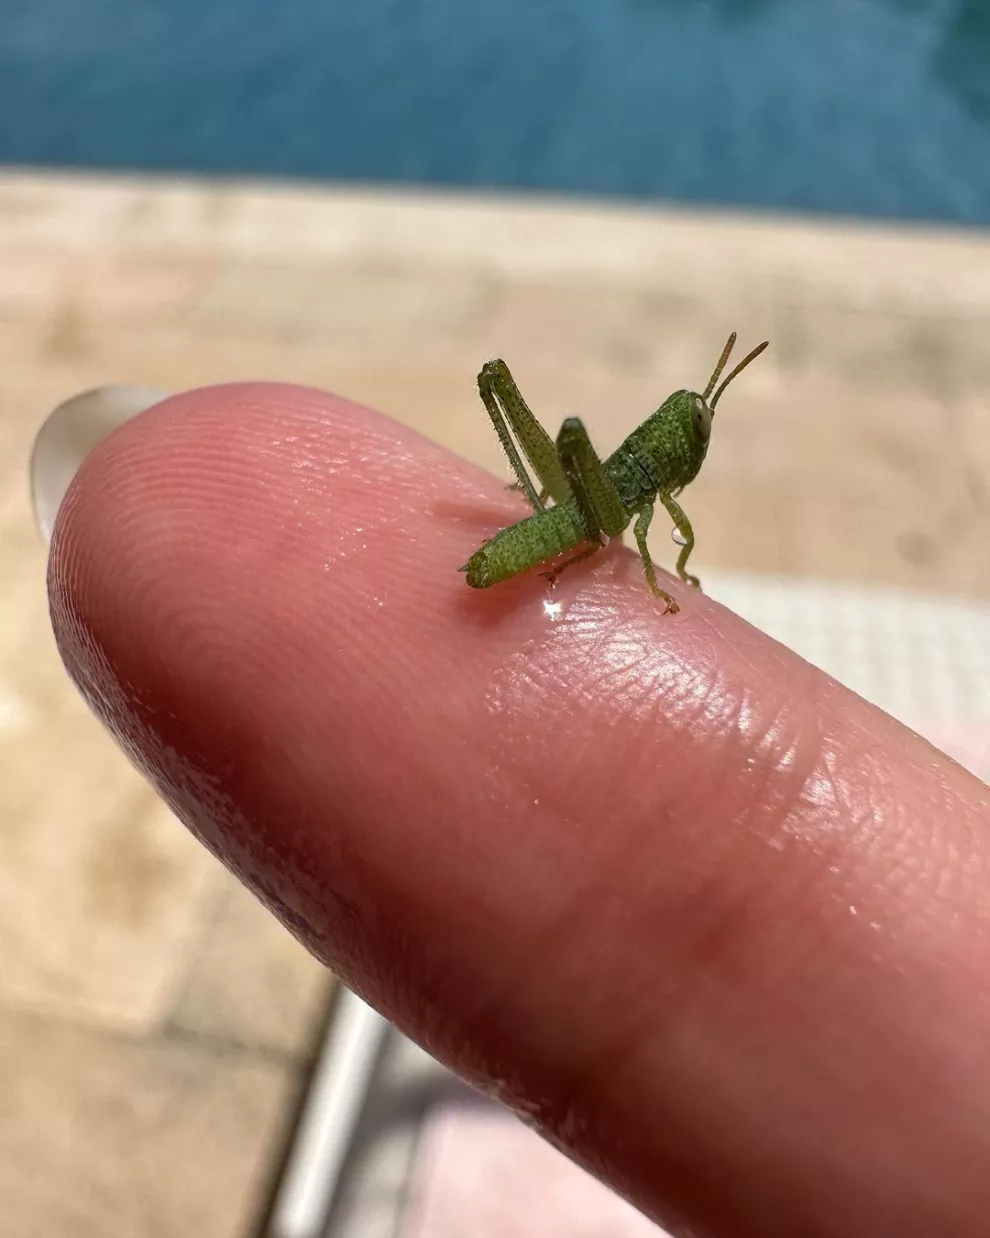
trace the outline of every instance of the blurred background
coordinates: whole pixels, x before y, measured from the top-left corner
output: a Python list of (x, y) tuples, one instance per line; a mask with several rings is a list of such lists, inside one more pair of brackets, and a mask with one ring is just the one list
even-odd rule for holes
[[(691, 502), (701, 576), (749, 581), (740, 608), (772, 579), (777, 614), (822, 617), (828, 592), (883, 589), (886, 648), (850, 636), (867, 679), (885, 657), (903, 659), (887, 679), (916, 677), (921, 646), (961, 684), (941, 724), (957, 738), (990, 733), (990, 711), (971, 660), (987, 649), (990, 576), (990, 8), (980, 0), (504, 0), (366, 0), (352, 5), (248, 0), (0, 0), (0, 1190), (5, 1238), (178, 1236), (316, 1238), (325, 1220), (279, 1212), (304, 1127), (316, 1165), (331, 1147), (320, 1139), (312, 1085), (326, 1101), (347, 1051), (362, 1095), (336, 1100), (351, 1178), (333, 1233), (484, 1236), (499, 1229), (456, 1228), (456, 1207), (401, 1219), (417, 1140), (392, 1141), (373, 1174), (361, 1157), (389, 1125), (396, 1094), (450, 1094), (335, 991), (329, 978), (172, 820), (75, 698), (47, 632), (44, 547), (31, 521), (26, 468), (35, 431), (60, 400), (106, 382), (174, 389), (237, 378), (274, 378), (324, 386), (385, 410), (502, 475), (507, 472), (473, 386), (481, 361), (503, 354), (548, 427), (577, 412), (607, 450), (675, 388), (704, 382), (729, 330), (772, 347), (737, 387)], [(492, 1126), (472, 1145), (504, 1166), (522, 1162)], [(436, 1160), (452, 1137), (442, 1121), (422, 1138)], [(928, 605), (924, 642), (896, 624)], [(608, 1215), (609, 1232), (637, 1234), (635, 1218)], [(780, 590), (802, 590), (804, 610), (782, 608)], [(542, 1216), (540, 1235), (578, 1232)], [(559, 1197), (584, 1201), (572, 1178)]]

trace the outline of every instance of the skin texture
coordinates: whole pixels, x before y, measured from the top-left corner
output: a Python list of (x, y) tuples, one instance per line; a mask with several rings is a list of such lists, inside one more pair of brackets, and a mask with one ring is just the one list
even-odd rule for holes
[(53, 624), (67, 667), (100, 716), (189, 827), (317, 954), (403, 1029), (468, 1078), (497, 1095), (656, 1218), (693, 1234), (762, 1238), (983, 1236), (990, 1211), (989, 789), (921, 740), (691, 588), (669, 579), (682, 613), (668, 617), (643, 585), (638, 555), (615, 545), (565, 574), (552, 596), (533, 573), (479, 594), (456, 571), (477, 542), (526, 513), (520, 495), (393, 422), (328, 395), (286, 386), (239, 385), (179, 395), (122, 428), (89, 459), (62, 506), (49, 565)]

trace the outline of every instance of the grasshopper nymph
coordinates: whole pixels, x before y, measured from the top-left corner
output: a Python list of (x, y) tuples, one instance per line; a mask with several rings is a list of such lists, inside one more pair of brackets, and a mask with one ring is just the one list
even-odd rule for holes
[[(675, 498), (697, 475), (707, 454), (714, 409), (729, 383), (769, 345), (766, 340), (746, 356), (715, 389), (737, 337), (732, 332), (703, 394), (682, 390), (675, 392), (603, 462), (597, 454), (580, 418), (565, 418), (555, 443), (527, 406), (503, 360), (488, 361), (477, 378), (480, 395), (518, 480), (513, 487), (523, 491), (536, 514), (504, 529), (481, 546), (462, 569), (471, 588), (486, 588), (574, 549), (582, 548), (547, 575), (552, 583), (564, 569), (592, 555), (610, 539), (619, 536), (635, 517), (634, 534), (650, 589), (665, 602), (665, 613), (680, 609), (671, 595), (659, 587), (646, 541), (657, 498), (664, 505), (683, 541), (676, 567), (680, 580), (699, 588), (699, 579), (685, 571), (695, 540), (692, 526)], [(513, 434), (542, 487), (538, 492), (520, 456)]]

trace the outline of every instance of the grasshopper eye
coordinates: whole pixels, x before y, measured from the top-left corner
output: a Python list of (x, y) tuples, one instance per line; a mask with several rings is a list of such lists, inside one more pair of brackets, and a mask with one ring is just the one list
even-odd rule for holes
[(711, 426), (711, 411), (701, 396), (695, 396), (692, 414), (695, 430), (702, 442), (707, 442), (710, 436)]

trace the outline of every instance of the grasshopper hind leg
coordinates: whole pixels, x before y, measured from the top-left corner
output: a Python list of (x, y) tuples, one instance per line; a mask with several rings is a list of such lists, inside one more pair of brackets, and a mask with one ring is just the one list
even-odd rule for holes
[[(517, 479), (509, 488), (521, 491), (536, 512), (544, 510), (547, 498), (552, 497), (558, 504), (570, 498), (569, 488), (558, 458), (555, 444), (529, 408), (504, 361), (498, 359), (486, 362), (478, 376), (478, 391)], [(524, 464), (519, 448), (532, 467), (540, 486), (538, 490)]]
[(609, 537), (618, 535), (628, 522), (628, 516), (613, 483), (605, 471), (582, 422), (576, 418), (566, 418), (562, 425), (556, 441), (557, 456), (580, 516), (587, 542), (584, 548), (544, 575), (553, 585), (564, 570), (591, 557), (606, 544)]
[(551, 587), (555, 585), (561, 574), (568, 568), (589, 558), (600, 550), (606, 543), (603, 539), (585, 548), (577, 554), (570, 557), (551, 570), (540, 574), (549, 582)]

